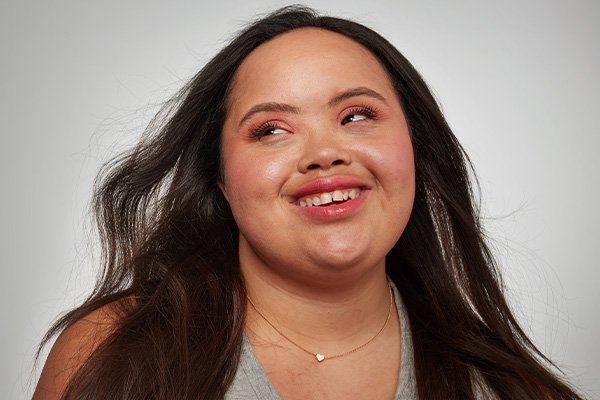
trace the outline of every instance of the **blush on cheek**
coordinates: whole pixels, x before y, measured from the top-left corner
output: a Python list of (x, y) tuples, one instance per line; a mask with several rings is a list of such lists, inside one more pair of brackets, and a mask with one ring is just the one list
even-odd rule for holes
[(267, 162), (252, 157), (248, 157), (241, 153), (232, 152), (234, 153), (228, 158), (224, 168), (225, 182), (224, 187), (227, 193), (229, 202), (234, 213), (243, 210), (249, 210), (256, 206), (264, 200), (277, 195), (279, 187), (277, 183), (281, 178), (281, 167), (275, 162)]
[(230, 180), (232, 188), (250, 186), (244, 190), (250, 189), (256, 194), (260, 193), (273, 195), (279, 188), (279, 184), (289, 177), (289, 163), (283, 155), (277, 155), (276, 157), (262, 158), (239, 156), (231, 157), (229, 164), (230, 169), (227, 174)]
[(281, 166), (280, 164), (275, 162), (272, 162), (268, 164), (264, 170), (262, 178), (269, 181), (276, 181), (278, 177), (281, 173)]

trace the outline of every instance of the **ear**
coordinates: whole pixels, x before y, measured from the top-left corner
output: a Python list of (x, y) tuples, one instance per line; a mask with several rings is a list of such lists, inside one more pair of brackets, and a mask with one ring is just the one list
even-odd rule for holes
[(223, 195), (229, 204), (229, 199), (225, 184), (222, 179), (222, 178), (219, 177), (217, 180), (217, 183)]

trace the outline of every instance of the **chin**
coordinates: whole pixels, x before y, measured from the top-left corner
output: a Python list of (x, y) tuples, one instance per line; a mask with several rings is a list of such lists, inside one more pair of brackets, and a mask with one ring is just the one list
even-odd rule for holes
[(377, 264), (383, 260), (397, 239), (380, 235), (379, 240), (373, 241), (372, 238), (374, 235), (371, 230), (364, 230), (360, 231), (352, 230), (348, 230), (343, 234), (332, 235), (332, 234), (316, 236), (314, 242), (305, 245), (305, 250), (313, 263), (321, 268), (329, 268), (337, 270), (344, 270), (356, 268), (369, 268)]
[(367, 269), (378, 264), (380, 260), (385, 258), (385, 256), (375, 259), (372, 253), (367, 249), (362, 251), (356, 247), (339, 247), (334, 249), (326, 249), (320, 248), (318, 253), (310, 252), (309, 257), (311, 262), (315, 267), (324, 272), (328, 271), (337, 272), (354, 270), (359, 269)]

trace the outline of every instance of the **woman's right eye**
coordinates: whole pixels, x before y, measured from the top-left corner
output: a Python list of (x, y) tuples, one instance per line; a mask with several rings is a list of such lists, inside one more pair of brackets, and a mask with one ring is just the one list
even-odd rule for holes
[(251, 136), (255, 138), (260, 139), (266, 136), (272, 136), (281, 134), (289, 132), (287, 130), (282, 128), (275, 124), (271, 123), (265, 123), (251, 129)]

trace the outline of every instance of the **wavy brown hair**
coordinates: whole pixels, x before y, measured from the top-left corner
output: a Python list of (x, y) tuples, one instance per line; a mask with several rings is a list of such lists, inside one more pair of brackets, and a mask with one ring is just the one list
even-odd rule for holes
[(244, 326), (246, 295), (237, 257), (238, 230), (228, 205), (217, 185), (221, 172), (220, 142), (232, 79), (239, 65), (256, 47), (285, 32), (305, 27), (315, 27), (339, 33), (365, 46), (384, 67), (398, 95), (409, 126), (415, 156), (416, 196), (411, 217), (403, 234), (387, 257), (386, 271), (398, 287), (407, 309), (413, 338), (415, 370), (419, 397), (423, 399), (475, 399), (474, 387), (481, 383), (501, 399), (579, 399), (578, 395), (554, 373), (554, 366), (529, 340), (508, 308), (493, 257), (484, 240), (478, 211), (474, 205), (468, 158), (447, 124), (436, 101), (420, 75), (397, 49), (373, 30), (352, 21), (319, 15), (304, 6), (285, 7), (248, 25), (181, 90), (153, 122), (163, 122), (158, 130), (150, 130), (136, 147), (112, 161), (99, 174), (93, 204), (102, 245), (103, 267), (101, 276), (92, 294), (82, 305), (61, 318), (49, 331), (43, 344), (59, 332), (107, 303), (120, 305), (121, 316), (112, 334), (97, 348), (70, 381), (63, 399), (222, 399), (236, 372)]

